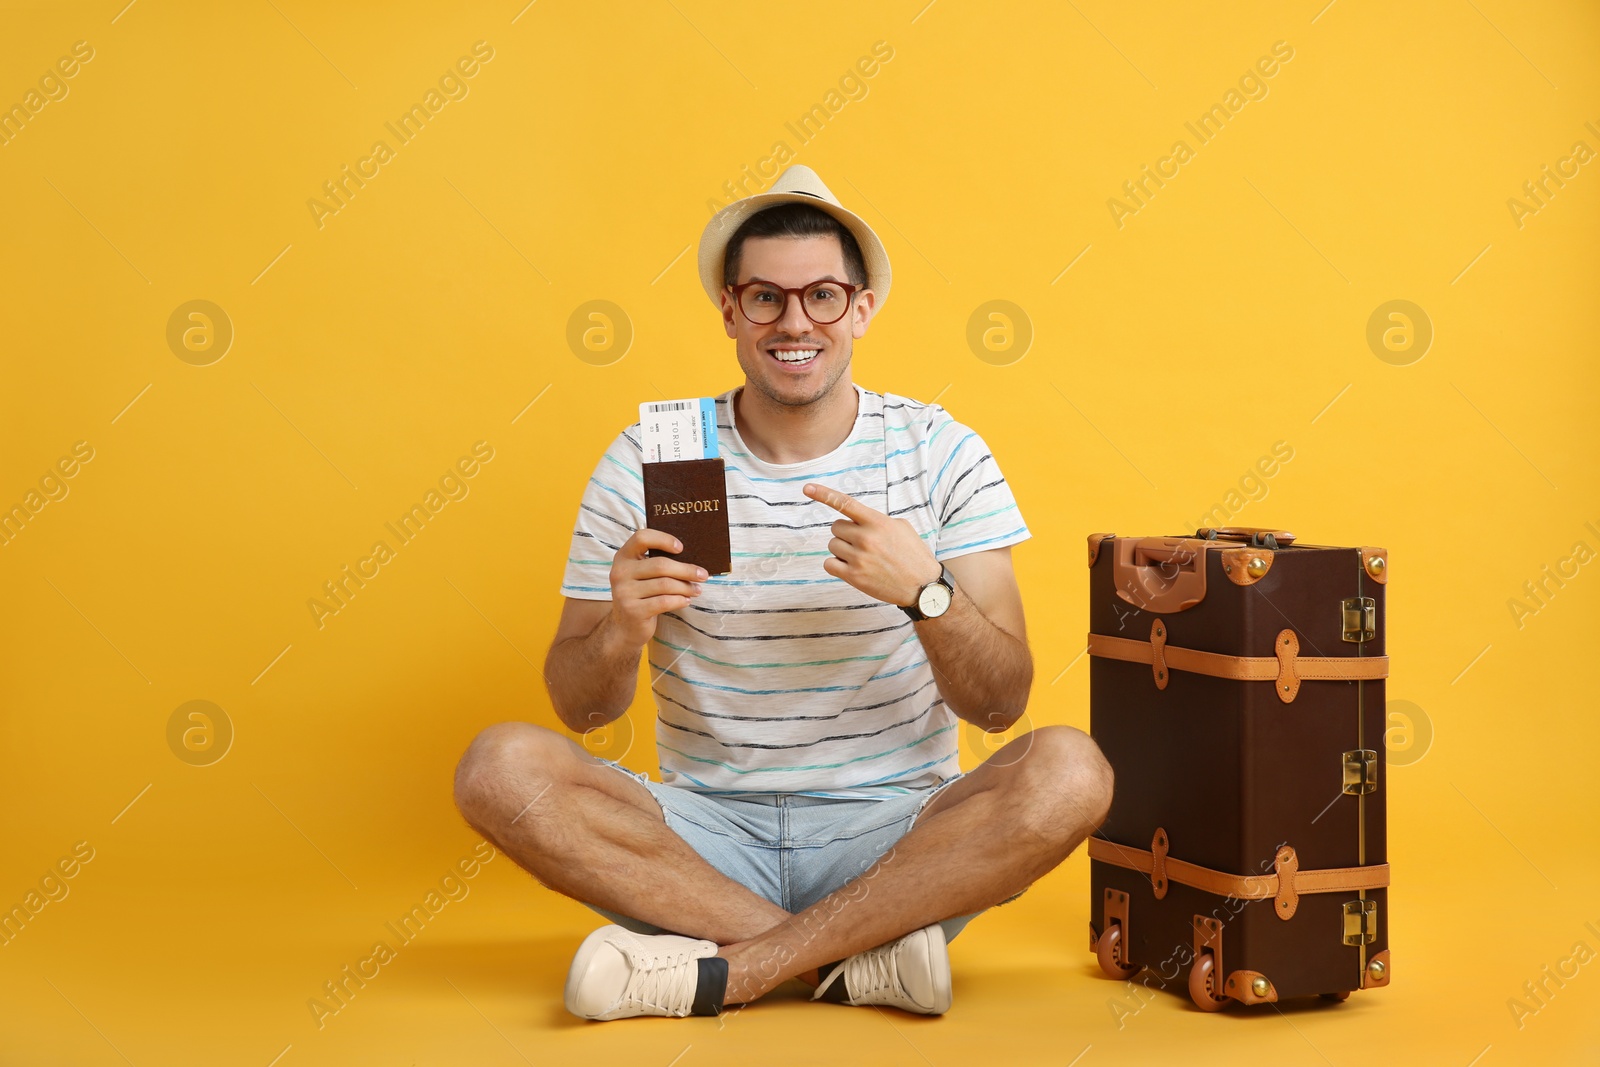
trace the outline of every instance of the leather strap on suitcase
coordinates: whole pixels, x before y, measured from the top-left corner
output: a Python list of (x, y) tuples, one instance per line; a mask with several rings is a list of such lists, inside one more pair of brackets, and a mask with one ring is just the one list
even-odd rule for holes
[[(1166, 882), (1175, 881), (1215, 895), (1245, 900), (1278, 899), (1276, 912), (1281, 920), (1293, 917), (1300, 894), (1335, 892), (1354, 892), (1388, 887), (1390, 879), (1389, 864), (1338, 868), (1301, 870), (1293, 848), (1286, 845), (1278, 848), (1272, 875), (1234, 875), (1169, 857), (1164, 847), (1153, 852), (1091, 836), (1087, 841), (1089, 858), (1150, 875), (1158, 899), (1166, 895)], [(1155, 839), (1165, 846), (1166, 834), (1159, 829)]]
[(1151, 665), (1156, 686), (1165, 690), (1170, 669), (1234, 680), (1277, 682), (1273, 689), (1284, 703), (1292, 702), (1303, 680), (1374, 680), (1388, 677), (1388, 656), (1344, 657), (1300, 657), (1298, 636), (1290, 629), (1282, 629), (1274, 640), (1274, 657), (1232, 656), (1165, 644), (1167, 628), (1161, 619), (1154, 620), (1150, 639), (1146, 641), (1089, 633), (1086, 651), (1093, 656)]

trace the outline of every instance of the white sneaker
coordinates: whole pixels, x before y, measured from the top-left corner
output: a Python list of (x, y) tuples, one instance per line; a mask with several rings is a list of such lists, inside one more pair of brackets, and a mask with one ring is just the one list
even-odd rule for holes
[(637, 1016), (717, 1015), (721, 1011), (728, 973), (726, 960), (716, 956), (718, 947), (714, 942), (675, 935), (639, 935), (613, 924), (594, 930), (579, 947), (571, 964), (564, 995), (566, 1010), (583, 1019), (608, 1020)]
[(948, 1010), (952, 1002), (952, 982), (945, 937), (941, 926), (935, 923), (879, 947), (848, 957), (824, 975), (812, 998), (854, 1005), (889, 1005), (914, 1013), (936, 1015)]

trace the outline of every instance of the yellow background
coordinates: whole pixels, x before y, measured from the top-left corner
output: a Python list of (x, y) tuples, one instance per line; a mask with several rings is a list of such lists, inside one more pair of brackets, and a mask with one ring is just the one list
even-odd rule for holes
[[(647, 1063), (1238, 1062), (1568, 1063), (1600, 1058), (1600, 964), (1590, 962), (1519, 1026), (1507, 1002), (1582, 943), (1600, 952), (1593, 679), (1600, 563), (1587, 563), (1520, 625), (1507, 603), (1581, 542), (1600, 552), (1595, 403), (1600, 163), (1590, 162), (1520, 227), (1506, 202), (1581, 141), (1600, 151), (1600, 14), (1566, 3), (993, 4), (956, 0), (737, 6), (691, 0), (477, 5), (103, 2), (0, 7), (0, 104), (20, 100), (81, 39), (95, 55), (0, 153), (4, 313), (0, 504), (9, 509), (81, 440), (95, 455), (1, 552), (0, 904), (17, 903), (80, 840), (95, 856), (0, 954), (0, 1062), (22, 1064)], [(1310, 542), (1389, 548), (1390, 699), (1412, 702), (1432, 747), (1390, 773), (1393, 986), (1344, 1003), (1203, 1016), (1169, 996), (1120, 1021), (1085, 944), (1087, 871), (1081, 854), (954, 943), (956, 1007), (941, 1020), (803, 1005), (788, 993), (731, 1018), (580, 1026), (559, 1008), (569, 954), (598, 919), (497, 858), (321, 1030), (306, 1005), (476, 843), (450, 805), (450, 769), (476, 730), (508, 717), (555, 725), (539, 676), (576, 503), (598, 453), (645, 399), (718, 393), (739, 381), (732, 351), (696, 279), (692, 246), (724, 184), (770, 156), (780, 140), (881, 232), (896, 268), (894, 294), (856, 353), (858, 382), (944, 404), (993, 446), (1035, 536), (1015, 553), (1038, 667), (1031, 722), (1087, 724), (1085, 535), (1177, 533), (1224, 500), (1278, 440), (1294, 453), (1232, 521), (1290, 528)], [(495, 457), (320, 630), (307, 605), (480, 440)], [(1436, 334), (1424, 358), (1403, 366), (1380, 361), (1365, 341), (1368, 316), (1395, 298), (1423, 307)], [(192, 767), (168, 749), (167, 720), (191, 699), (216, 703), (236, 733), (224, 759)], [(168, 348), (168, 318), (196, 298), (222, 307), (236, 336), (219, 362), (191, 366)], [(997, 366), (968, 347), (968, 318), (986, 300), (1013, 301), (1034, 330), (1024, 358)], [(384, 130), (481, 39), (494, 55), (408, 145)], [(1295, 53), (1209, 145), (1185, 130), (1280, 40)], [(569, 348), (568, 317), (591, 299), (623, 308), (634, 336), (624, 357)], [(806, 145), (787, 129), (881, 40), (894, 54)], [(1106, 203), (1181, 138), (1196, 155), (1120, 229)], [(320, 229), (306, 203), (382, 138), (395, 156)], [(642, 698), (608, 750), (653, 771), (649, 704)]]

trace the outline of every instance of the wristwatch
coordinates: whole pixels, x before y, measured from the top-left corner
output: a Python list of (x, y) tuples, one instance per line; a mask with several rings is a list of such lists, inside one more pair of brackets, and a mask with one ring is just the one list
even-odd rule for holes
[(941, 564), (941, 575), (935, 580), (922, 587), (914, 604), (909, 606), (900, 605), (902, 609), (912, 621), (921, 621), (942, 616), (949, 608), (952, 601), (955, 585), (953, 577), (946, 566)]

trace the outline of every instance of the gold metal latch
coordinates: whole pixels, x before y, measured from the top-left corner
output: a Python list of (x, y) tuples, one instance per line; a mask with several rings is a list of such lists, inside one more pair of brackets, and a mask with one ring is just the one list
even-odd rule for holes
[(1348, 946), (1359, 946), (1373, 943), (1376, 939), (1377, 905), (1375, 900), (1359, 899), (1346, 902), (1343, 906), (1343, 943)]
[(1355, 597), (1342, 600), (1342, 640), (1353, 643), (1373, 640), (1375, 636), (1376, 612), (1375, 599), (1370, 597)]
[(1373, 793), (1377, 787), (1377, 754), (1375, 750), (1361, 749), (1343, 752), (1343, 793), (1354, 795)]

